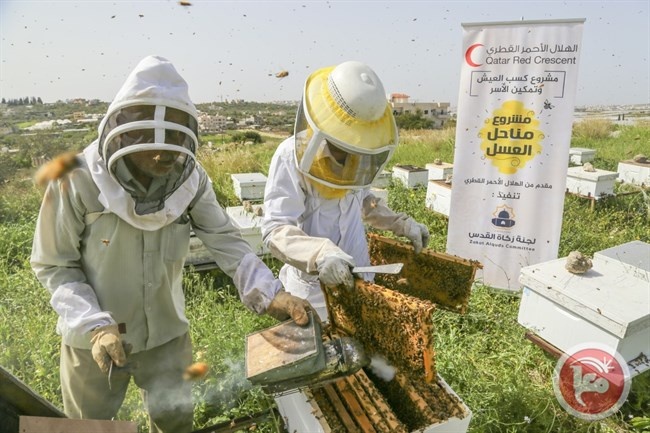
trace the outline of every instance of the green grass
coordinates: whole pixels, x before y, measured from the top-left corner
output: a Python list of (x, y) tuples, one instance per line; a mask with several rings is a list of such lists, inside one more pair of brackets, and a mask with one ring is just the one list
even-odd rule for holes
[[(545, 432), (607, 433), (650, 431), (632, 427), (632, 419), (650, 416), (650, 373), (635, 378), (628, 400), (617, 414), (603, 421), (587, 422), (576, 419), (565, 412), (555, 398), (550, 382), (555, 360), (524, 338), (525, 331), (517, 322), (519, 299), (479, 285), (472, 293), (469, 312), (463, 316), (440, 310), (435, 312), (437, 370), (473, 411), (470, 431), (474, 433), (511, 432)], [(40, 192), (28, 182), (29, 173), (19, 172), (0, 188), (0, 364), (58, 407), (62, 407), (58, 376), (59, 337), (54, 332), (56, 317), (49, 304), (49, 295), (36, 280), (28, 264), (35, 221), (40, 203)], [(186, 274), (184, 284), (196, 360), (204, 361), (212, 367), (207, 379), (194, 385), (195, 409), (195, 429), (272, 407), (275, 402), (243, 380), (244, 335), (275, 323), (273, 319), (251, 313), (239, 302), (231, 281), (218, 271)], [(566, 196), (559, 256), (564, 256), (576, 248), (586, 254), (637, 239), (650, 243), (650, 202), (646, 194), (639, 193), (600, 202), (592, 212), (587, 201), (570, 196)], [(281, 138), (269, 138), (262, 145), (228, 146), (219, 152), (201, 149), (199, 157), (213, 179), (215, 190), (223, 206), (238, 205), (229, 174), (240, 172), (267, 172), (271, 156)], [(601, 126), (576, 131), (572, 145), (597, 149), (595, 167), (615, 170), (617, 161), (647, 150), (650, 128), (645, 124), (633, 127), (606, 126), (604, 135)], [(423, 166), (437, 157), (450, 163), (453, 159), (453, 131), (415, 131), (404, 134), (390, 166), (399, 163)], [(447, 221), (445, 217), (428, 211), (424, 205), (426, 190), (407, 190), (396, 183), (389, 187), (389, 203), (394, 209), (406, 212), (427, 225), (432, 234), (429, 247), (443, 252), (446, 244)], [(118, 418), (138, 422), (141, 432), (147, 432), (146, 418), (137, 389), (131, 386)], [(279, 430), (277, 421), (258, 425), (257, 431), (273, 433)], [(269, 264), (276, 273), (280, 264), (270, 259)], [(620, 130), (618, 137), (609, 136), (612, 130)], [(639, 427), (645, 421), (634, 421)]]

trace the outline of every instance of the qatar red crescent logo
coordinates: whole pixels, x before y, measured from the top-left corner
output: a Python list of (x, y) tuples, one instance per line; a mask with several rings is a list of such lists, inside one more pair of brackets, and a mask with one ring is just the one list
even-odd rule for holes
[[(465, 55), (465, 59), (468, 65), (472, 67), (477, 67), (482, 65), (482, 63), (478, 63), (473, 60), (473, 53), (477, 48), (485, 46), (483, 44), (477, 43), (472, 45), (466, 50)], [(475, 59), (476, 55), (474, 55)]]
[(627, 398), (631, 382), (626, 362), (618, 353), (609, 348), (594, 344), (576, 346), (562, 356), (556, 365), (553, 380), (553, 386), (557, 399), (566, 411), (579, 418), (592, 421), (605, 418), (618, 411)]

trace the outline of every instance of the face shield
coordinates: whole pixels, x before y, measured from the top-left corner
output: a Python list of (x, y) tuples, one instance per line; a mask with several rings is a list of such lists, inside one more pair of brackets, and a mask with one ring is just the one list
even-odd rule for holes
[(304, 102), (300, 104), (296, 120), (295, 131), (295, 152), (298, 169), (307, 177), (317, 182), (336, 189), (358, 189), (370, 186), (390, 158), (396, 146), (395, 138), (384, 144), (374, 148), (364, 148), (363, 142), (355, 145), (341, 141), (319, 129), (309, 117)]
[(136, 213), (142, 215), (156, 212), (163, 208), (165, 200), (185, 182), (195, 168), (195, 153), (198, 142), (197, 137), (197, 122), (195, 117), (183, 110), (161, 105), (133, 105), (120, 108), (108, 115), (103, 124), (99, 145), (101, 155), (111, 176), (132, 196), (136, 203)]

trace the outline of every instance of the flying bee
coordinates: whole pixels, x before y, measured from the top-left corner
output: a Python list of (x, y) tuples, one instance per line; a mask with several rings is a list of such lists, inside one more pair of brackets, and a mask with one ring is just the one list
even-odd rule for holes
[(289, 74), (289, 72), (285, 70), (284, 70), (277, 72), (275, 75), (276, 78), (282, 79), (288, 76)]
[(181, 6), (185, 6), (185, 7), (193, 5), (192, 4), (192, 3), (188, 1), (182, 0), (178, 2)]
[(183, 380), (199, 380), (205, 377), (208, 373), (209, 367), (206, 363), (201, 362), (197, 362), (192, 364), (186, 368), (183, 374)]
[(38, 187), (44, 188), (51, 181), (55, 181), (61, 178), (78, 166), (79, 164), (76, 158), (76, 152), (70, 151), (59, 155), (42, 165), (34, 176), (34, 181)]

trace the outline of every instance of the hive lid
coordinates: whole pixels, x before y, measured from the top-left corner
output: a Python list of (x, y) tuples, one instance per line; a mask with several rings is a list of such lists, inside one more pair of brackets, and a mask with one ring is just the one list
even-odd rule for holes
[(583, 148), (579, 147), (569, 148), (569, 154), (572, 155), (595, 154), (596, 153), (596, 149)]
[(65, 418), (65, 415), (56, 407), (20, 380), (14, 376), (7, 370), (0, 366), (0, 408), (4, 408), (3, 415), (9, 415), (14, 412), (17, 415), (23, 415)]
[(428, 169), (411, 165), (403, 165), (397, 164), (393, 167), (393, 171), (397, 170), (401, 170), (409, 172), (428, 172)]
[(253, 184), (257, 183), (262, 184), (266, 183), (267, 178), (264, 174), (260, 173), (236, 173), (231, 175), (231, 179), (235, 182), (242, 184)]
[(320, 327), (313, 318), (313, 313), (309, 311), (309, 322), (307, 326), (298, 326), (293, 319), (255, 333), (249, 334), (246, 338), (246, 378), (254, 384), (265, 385), (308, 375), (323, 369), (325, 364)]
[(620, 261), (605, 259), (595, 255), (592, 268), (584, 274), (572, 274), (565, 269), (566, 257), (522, 268), (519, 280), (524, 286), (592, 323), (621, 338), (625, 337), (646, 328), (650, 327), (650, 301), (648, 281), (640, 278), (637, 274), (622, 266)]
[(428, 169), (433, 168), (431, 169), (439, 168), (443, 169), (448, 168), (453, 168), (453, 164), (452, 163), (442, 162), (440, 164), (432, 163), (428, 163), (424, 166)]
[(599, 259), (620, 262), (620, 264), (636, 274), (640, 278), (650, 282), (650, 244), (642, 241), (636, 240), (597, 252), (593, 255)]
[[(261, 233), (262, 216), (258, 216), (256, 213), (245, 210), (244, 206), (235, 206), (231, 207), (227, 207), (226, 212), (231, 218), (233, 220), (233, 224), (244, 234), (257, 233)], [(261, 209), (263, 215), (263, 205), (253, 205), (253, 210)]]
[(570, 177), (593, 181), (595, 182), (608, 180), (615, 179), (619, 176), (619, 172), (613, 172), (600, 169), (597, 169), (593, 172), (585, 171), (582, 166), (576, 166), (568, 169), (567, 176)]
[(644, 168), (650, 167), (650, 162), (646, 163), (640, 162), (635, 161), (631, 159), (632, 160), (628, 160), (620, 161), (619, 164), (619, 169), (621, 165), (632, 165), (640, 167), (646, 167)]

